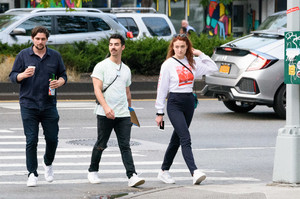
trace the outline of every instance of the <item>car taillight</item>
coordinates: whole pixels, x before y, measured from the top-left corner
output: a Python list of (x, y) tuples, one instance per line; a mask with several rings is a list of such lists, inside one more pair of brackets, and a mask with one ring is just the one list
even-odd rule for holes
[(126, 33), (126, 37), (129, 38), (133, 38), (133, 33), (129, 31)]
[(227, 51), (233, 51), (233, 49), (231, 48), (225, 47), (224, 50)]
[(250, 65), (247, 69), (246, 71), (251, 71), (263, 69), (269, 67), (269, 66), (279, 60), (277, 59), (271, 59), (271, 58), (269, 59), (260, 55), (257, 54), (253, 52), (250, 53), (255, 56), (256, 56), (256, 58)]

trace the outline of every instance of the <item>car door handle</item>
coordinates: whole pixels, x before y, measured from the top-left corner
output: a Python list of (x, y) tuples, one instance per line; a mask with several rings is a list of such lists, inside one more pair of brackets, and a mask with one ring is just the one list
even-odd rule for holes
[(87, 37), (85, 40), (96, 40), (96, 38)]

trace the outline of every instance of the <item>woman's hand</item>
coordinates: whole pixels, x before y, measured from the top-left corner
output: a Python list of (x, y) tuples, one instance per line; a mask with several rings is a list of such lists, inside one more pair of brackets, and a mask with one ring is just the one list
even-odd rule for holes
[(200, 50), (192, 48), (193, 55), (196, 56), (200, 56), (202, 53)]
[(158, 115), (155, 120), (157, 124), (157, 126), (160, 126), (161, 125), (163, 120), (163, 116), (162, 115)]

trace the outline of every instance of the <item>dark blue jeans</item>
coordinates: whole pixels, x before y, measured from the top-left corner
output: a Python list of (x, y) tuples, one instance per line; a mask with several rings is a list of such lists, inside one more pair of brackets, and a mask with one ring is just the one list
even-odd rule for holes
[(194, 97), (192, 93), (170, 93), (167, 104), (167, 110), (168, 116), (174, 128), (174, 130), (169, 144), (165, 154), (163, 163), (161, 169), (164, 170), (169, 170), (172, 164), (179, 147), (181, 146), (182, 153), (185, 161), (192, 176), (197, 168), (195, 164), (191, 146), (191, 139), (190, 135), (189, 128), (194, 112)]
[(58, 143), (58, 135), (59, 127), (58, 125), (59, 117), (56, 106), (51, 108), (43, 110), (34, 109), (30, 109), (21, 106), (21, 113), (23, 124), (24, 129), (24, 133), (26, 137), (26, 161), (27, 169), (29, 173), (34, 173), (35, 176), (38, 176), (37, 170), (38, 166), (37, 155), (37, 151), (39, 128), (39, 123), (41, 123), (43, 129), (43, 133), (45, 137), (46, 147), (44, 157), (44, 161), (46, 165), (52, 165), (55, 155)]
[(126, 170), (126, 174), (129, 179), (134, 173), (136, 174), (131, 151), (130, 144), (131, 128), (132, 124), (130, 118), (131, 117), (120, 117), (113, 120), (108, 118), (104, 116), (97, 115), (97, 127), (98, 133), (97, 140), (93, 148), (90, 166), (88, 170), (90, 172), (94, 172), (99, 170), (99, 165), (103, 151), (107, 148), (107, 144), (111, 134), (112, 130), (114, 130), (116, 134), (118, 142), (119, 147), (121, 152), (122, 160)]

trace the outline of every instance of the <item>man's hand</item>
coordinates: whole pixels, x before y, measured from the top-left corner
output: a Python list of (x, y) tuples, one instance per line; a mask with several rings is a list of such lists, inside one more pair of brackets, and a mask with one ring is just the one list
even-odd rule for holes
[(55, 89), (62, 86), (63, 84), (64, 86), (65, 80), (62, 78), (57, 79), (59, 80), (53, 80), (49, 79), (50, 83), (49, 85), (51, 89)]
[(115, 119), (115, 115), (113, 110), (108, 106), (104, 106), (106, 107), (103, 107), (105, 114), (108, 119)]
[(19, 82), (23, 80), (24, 79), (31, 77), (34, 75), (35, 69), (33, 68), (26, 68), (26, 70), (24, 72), (20, 73), (17, 75), (17, 79)]

